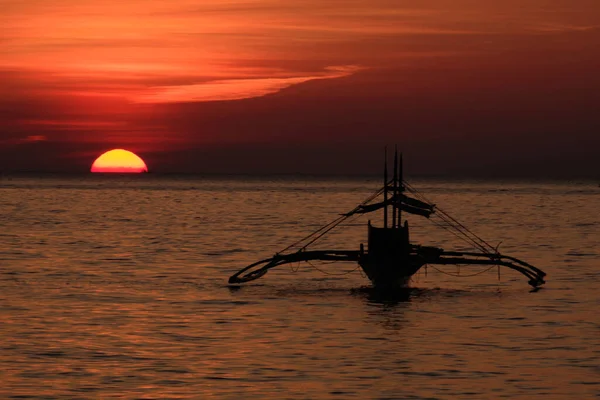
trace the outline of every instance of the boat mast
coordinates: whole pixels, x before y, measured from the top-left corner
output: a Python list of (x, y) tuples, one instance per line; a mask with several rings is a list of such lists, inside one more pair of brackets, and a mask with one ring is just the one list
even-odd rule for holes
[[(399, 192), (403, 192), (404, 191), (403, 180), (403, 156), (401, 152), (400, 157), (398, 168), (399, 191)], [(402, 209), (398, 208), (397, 217), (397, 226), (401, 228), (401, 210)], [(396, 152), (397, 154), (397, 149)]]
[(387, 159), (387, 147), (386, 145), (384, 152), (384, 159), (385, 157), (384, 164), (384, 228), (387, 228), (388, 222), (388, 207), (386, 203), (387, 203), (388, 195), (388, 184), (387, 179), (388, 181)]
[(397, 146), (395, 147), (394, 160), (393, 185), (392, 206), (393, 210), (392, 223), (392, 228), (396, 228), (399, 224), (397, 226), (397, 214), (398, 208), (396, 204), (396, 200), (398, 197), (398, 161)]

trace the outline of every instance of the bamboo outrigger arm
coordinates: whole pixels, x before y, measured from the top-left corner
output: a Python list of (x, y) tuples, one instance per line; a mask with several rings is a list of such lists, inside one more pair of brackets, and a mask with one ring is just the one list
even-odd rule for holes
[(447, 251), (440, 249), (428, 247), (422, 247), (423, 251), (417, 250), (417, 253), (423, 257), (423, 261), (427, 264), (450, 265), (496, 265), (506, 267), (514, 270), (524, 275), (529, 279), (528, 283), (533, 287), (537, 287), (545, 283), (544, 278), (547, 274), (540, 269), (528, 263), (517, 258), (496, 253), (461, 252)]
[[(422, 265), (430, 264), (435, 265), (495, 265), (509, 268), (522, 274), (529, 279), (528, 283), (533, 287), (537, 287), (545, 283), (544, 279), (546, 273), (526, 262), (513, 257), (495, 253), (462, 252), (446, 251), (440, 248), (427, 246), (414, 246), (410, 252), (410, 257)], [(360, 251), (342, 250), (325, 250), (321, 251), (300, 251), (288, 254), (277, 254), (273, 257), (256, 262), (245, 267), (229, 278), (229, 284), (236, 284), (249, 282), (261, 278), (271, 269), (278, 266), (295, 262), (320, 261), (358, 262), (365, 253)]]
[(273, 257), (256, 262), (242, 269), (230, 277), (228, 282), (231, 284), (243, 283), (255, 280), (266, 274), (270, 269), (280, 265), (298, 262), (302, 262), (315, 260), (324, 261), (357, 262), (360, 256), (360, 251), (342, 250), (325, 250), (323, 251), (300, 251), (288, 254), (277, 254)]

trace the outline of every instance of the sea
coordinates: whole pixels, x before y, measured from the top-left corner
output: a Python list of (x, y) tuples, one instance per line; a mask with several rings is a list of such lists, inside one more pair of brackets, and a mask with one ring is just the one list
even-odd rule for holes
[[(546, 271), (546, 285), (533, 291), (525, 277), (510, 269), (484, 266), (428, 266), (414, 276), (409, 287), (393, 296), (378, 294), (356, 264), (312, 262), (280, 266), (254, 282), (229, 286), (227, 278), (246, 265), (271, 256), (362, 202), (382, 184), (377, 177), (235, 176), (164, 176), (149, 174), (132, 176), (62, 175), (4, 175), (0, 181), (0, 399), (587, 399), (600, 398), (600, 188), (595, 181), (496, 181), (417, 179), (409, 181), (419, 192), (503, 253), (520, 258)], [(376, 212), (343, 224), (310, 248), (356, 250), (366, 241), (368, 220), (381, 227), (382, 215)], [(467, 250), (467, 244), (422, 216), (408, 216), (412, 242), (452, 249)]]

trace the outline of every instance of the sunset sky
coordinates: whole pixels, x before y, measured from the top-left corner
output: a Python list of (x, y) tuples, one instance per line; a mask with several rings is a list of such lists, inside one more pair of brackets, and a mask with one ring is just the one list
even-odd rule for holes
[(412, 173), (555, 177), (562, 176), (600, 177), (600, 0), (342, 0), (162, 0), (0, 0), (0, 171), (88, 171), (92, 162), (107, 149), (124, 148), (142, 156), (152, 172), (290, 173), (374, 173), (379, 167), (384, 144), (398, 144)]

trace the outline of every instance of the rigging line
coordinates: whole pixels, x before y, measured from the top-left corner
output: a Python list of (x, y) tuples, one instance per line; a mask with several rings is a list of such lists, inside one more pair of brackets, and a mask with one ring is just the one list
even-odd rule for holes
[[(325, 233), (341, 223), (348, 217), (344, 216), (340, 216), (333, 221), (323, 226), (316, 231), (315, 231), (301, 239), (295, 242), (279, 252), (282, 253), (294, 247), (300, 246), (304, 242), (310, 239), (321, 232), (326, 229)], [(300, 248), (304, 248), (308, 245), (305, 245)]]
[(321, 227), (316, 231), (313, 232), (299, 240), (288, 246), (278, 253), (282, 253), (298, 245), (307, 240), (319, 232), (326, 228), (335, 223), (339, 223), (338, 221), (342, 220), (346, 217), (342, 216), (341, 216), (327, 224)]
[(489, 254), (489, 251), (479, 243), (459, 229), (456, 229), (453, 224), (446, 222), (448, 221), (441, 219), (447, 224), (440, 223), (433, 219), (429, 219), (433, 224), (451, 233), (459, 239), (483, 252), (485, 254)]
[[(340, 224), (345, 220), (350, 217), (344, 214), (334, 220), (308, 235), (292, 244), (280, 251), (280, 253), (288, 250), (299, 245), (303, 242), (308, 240), (318, 234), (317, 239), (329, 231), (336, 226)], [(363, 205), (371, 201), (381, 193), (383, 189), (380, 189), (360, 204), (353, 209), (350, 213), (359, 209), (361, 205)], [(311, 242), (301, 247), (306, 248), (310, 244), (314, 242)]]
[[(300, 267), (300, 262), (296, 262), (298, 263), (290, 263), (290, 268), (292, 272), (293, 273), (297, 273), (299, 271)], [(296, 267), (294, 267), (294, 264), (296, 264)]]
[(323, 270), (322, 270), (314, 265), (309, 261), (307, 260), (306, 262), (312, 267), (316, 270), (326, 275), (333, 276), (340, 276), (347, 275), (354, 272), (355, 271), (360, 267), (358, 266), (356, 267), (352, 270), (342, 273), (337, 273), (339, 274), (333, 273), (329, 273)]
[[(350, 217), (343, 215), (334, 220), (315, 231), (306, 236), (283, 249), (277, 253), (282, 253), (287, 251), (295, 247), (300, 246), (303, 242), (307, 241), (309, 242), (305, 244), (298, 250), (306, 249), (310, 245), (314, 243), (337, 226), (343, 222)], [(366, 199), (353, 209), (350, 213), (354, 212), (360, 209), (360, 207), (367, 204), (376, 198), (384, 192), (385, 186), (372, 193), (367, 199)], [(389, 185), (392, 181), (390, 180), (387, 184)], [(314, 237), (311, 241), (310, 239)]]
[[(487, 246), (490, 249), (487, 249), (477, 246), (482, 250), (487, 253), (491, 252), (496, 254), (496, 251), (494, 247), (476, 234), (470, 230), (464, 225), (454, 218), (444, 210), (436, 206), (437, 215), (441, 217), (445, 216), (451, 221), (455, 223), (450, 225), (454, 225), (453, 227), (458, 230), (462, 230), (472, 236), (470, 239), (475, 241), (475, 239), (483, 245)], [(432, 203), (427, 198), (415, 189), (409, 184), (406, 181), (405, 184), (410, 192), (424, 200), (429, 203)]]
[(461, 227), (467, 232), (470, 234), (482, 243), (486, 245), (492, 250), (494, 250), (494, 247), (483, 239), (470, 230), (469, 229), (446, 212), (440, 209), (438, 209), (439, 211), (450, 219), (455, 223)]
[(446, 216), (455, 223), (462, 228), (484, 243), (488, 244), (485, 240), (481, 238), (473, 232), (470, 230), (460, 222), (454, 218), (449, 214), (447, 212), (440, 208), (438, 208), (439, 211)]
[[(313, 239), (308, 241), (301, 249), (304, 249), (318, 240), (333, 229), (352, 216), (343, 215), (331, 223), (327, 224), (327, 225), (291, 246), (289, 246), (284, 250), (282, 252), (287, 250), (297, 244), (299, 244), (303, 241), (309, 239), (317, 234)], [(363, 205), (367, 204), (382, 193), (384, 189), (380, 189), (372, 195), (353, 209), (350, 213), (351, 213), (359, 209)]]
[[(441, 211), (432, 215), (436, 216), (437, 215), (441, 220), (447, 224), (447, 227), (442, 226), (440, 223), (436, 223), (432, 220), (434, 224), (447, 230), (465, 242), (481, 250), (485, 253), (489, 253), (489, 250), (482, 246), (482, 244), (477, 242), (479, 241), (493, 249), (490, 245), (467, 228), (444, 211), (436, 207), (436, 211)], [(408, 182), (402, 181), (410, 193), (414, 194), (417, 198), (430, 204), (434, 204), (432, 202), (413, 187)], [(460, 233), (464, 238), (459, 236), (456, 232)]]
[(316, 231), (308, 235), (304, 238), (298, 241), (293, 245), (289, 246), (286, 250), (293, 246), (302, 242), (303, 241), (308, 239), (329, 227), (332, 225), (335, 226), (342, 222), (349, 216), (345, 215), (351, 213), (360, 209), (360, 207), (368, 203), (374, 199), (382, 193), (384, 189), (380, 189), (375, 192), (370, 196), (358, 205), (348, 213), (342, 215), (331, 222), (322, 227)]
[(495, 248), (489, 243), (480, 237), (468, 228), (463, 224), (457, 220), (448, 213), (442, 209), (436, 206), (437, 214), (438, 216), (446, 218), (452, 222), (455, 228), (455, 229), (464, 231), (465, 232), (472, 236), (473, 240), (479, 241), (483, 245), (487, 246), (490, 250), (495, 251)]
[(327, 265), (341, 262), (339, 261), (335, 260), (337, 261), (330, 261), (324, 262), (326, 261), (321, 262), (320, 265)]
[(467, 277), (465, 278), (477, 276), (489, 271), (495, 267), (497, 266), (493, 265), (486, 269), (473, 274), (467, 275), (454, 274), (446, 272), (431, 265), (428, 266), (431, 267), (431, 268), (443, 274), (455, 277)]
[(423, 200), (431, 204), (434, 204), (430, 201), (416, 189), (406, 181), (403, 181), (404, 186), (406, 187), (409, 192), (414, 194), (415, 196), (419, 197)]
[(428, 220), (435, 225), (449, 232), (455, 236), (462, 241), (473, 247), (478, 249), (487, 254), (489, 253), (489, 250), (484, 247), (474, 239), (465, 232), (457, 227), (447, 219), (443, 218), (444, 217), (438, 215), (440, 222), (432, 218)]
[[(489, 253), (489, 250), (484, 247), (481, 243), (474, 239), (465, 232), (463, 230), (459, 229), (453, 224), (446, 219), (439, 215), (437, 216), (444, 221), (448, 226), (438, 225), (438, 226), (442, 227), (456, 235), (458, 237), (482, 251), (484, 253)], [(431, 221), (435, 223), (433, 219)], [(462, 237), (458, 235), (462, 235)]]
[(477, 248), (478, 248), (476, 244), (471, 241), (460, 235), (454, 230), (453, 230), (448, 227), (433, 220), (431, 220), (432, 223), (437, 226), (445, 230), (446, 230), (455, 236), (459, 239), (468, 244)]
[(310, 245), (314, 243), (320, 239), (326, 234), (332, 230), (342, 222), (343, 222), (343, 220), (338, 223), (329, 227), (329, 228), (324, 231), (311, 240), (303, 246), (302, 245), (302, 249), (305, 249)]
[[(445, 225), (449, 230), (452, 229), (452, 231), (459, 233), (469, 240), (470, 243), (477, 247), (484, 250), (484, 252), (487, 252), (478, 241), (473, 238), (468, 233), (461, 229), (456, 227), (456, 225), (454, 224), (442, 215), (438, 214), (437, 215), (433, 214), (437, 217), (443, 221)], [(433, 219), (431, 219), (431, 221), (436, 221)]]
[(316, 237), (304, 245), (302, 248), (303, 249), (307, 248), (309, 245), (313, 244), (319, 240), (326, 234), (333, 230), (335, 228), (340, 225), (347, 219), (352, 217), (351, 215), (350, 217), (346, 217), (338, 223), (330, 227), (326, 230), (321, 233)]
[[(352, 215), (348, 221), (343, 221), (339, 224), (333, 227), (328, 232), (332, 232), (334, 228), (335, 228), (344, 224), (346, 225), (349, 223), (350, 223), (358, 218), (360, 218), (361, 215), (354, 215), (353, 217)], [(321, 240), (325, 235), (326, 232), (323, 233), (323, 234), (317, 237), (311, 242), (309, 243), (304, 247), (302, 248), (306, 248), (309, 244), (314, 244)]]

